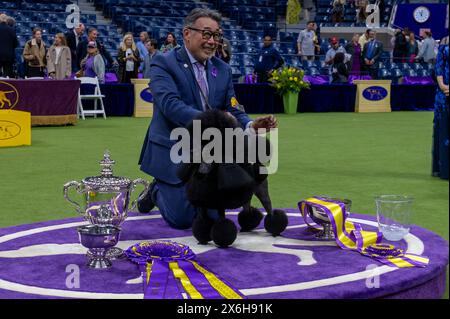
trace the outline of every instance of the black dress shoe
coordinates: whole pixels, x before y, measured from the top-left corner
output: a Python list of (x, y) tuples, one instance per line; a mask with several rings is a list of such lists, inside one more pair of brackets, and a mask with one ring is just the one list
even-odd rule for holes
[[(138, 212), (143, 213), (148, 213), (156, 206), (154, 202), (152, 201), (151, 197), (151, 193), (153, 190), (154, 185), (156, 184), (156, 180), (153, 180), (149, 186), (148, 190), (145, 195), (140, 201), (139, 199), (137, 204)], [(141, 197), (142, 193), (138, 196)]]

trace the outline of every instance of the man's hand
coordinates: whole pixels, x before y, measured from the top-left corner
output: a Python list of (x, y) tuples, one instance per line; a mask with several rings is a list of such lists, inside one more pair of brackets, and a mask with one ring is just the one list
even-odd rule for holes
[(272, 115), (267, 115), (269, 116), (264, 116), (256, 118), (251, 125), (251, 126), (258, 134), (258, 130), (261, 129), (269, 130), (275, 128), (277, 128), (277, 119)]
[(440, 88), (446, 96), (449, 96), (449, 86), (447, 85), (442, 85), (442, 87)]

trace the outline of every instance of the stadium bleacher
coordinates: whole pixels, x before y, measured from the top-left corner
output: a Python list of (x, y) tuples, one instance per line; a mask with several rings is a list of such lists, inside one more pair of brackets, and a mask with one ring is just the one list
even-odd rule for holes
[[(117, 50), (125, 32), (133, 32), (136, 38), (141, 31), (146, 31), (161, 44), (169, 31), (176, 35), (178, 43), (182, 44), (182, 36), (181, 32), (184, 18), (192, 8), (201, 6), (216, 9), (224, 15), (223, 27), (224, 35), (231, 43), (233, 54), (230, 63), (233, 75), (236, 79), (243, 75), (253, 73), (253, 68), (265, 34), (271, 34), (276, 41), (274, 43), (288, 65), (304, 68), (307, 75), (329, 75), (329, 67), (324, 64), (324, 54), (330, 47), (327, 39), (322, 38), (320, 44), (323, 55), (311, 64), (300, 61), (296, 53), (298, 32), (288, 32), (277, 29), (277, 17), (285, 14), (286, 1), (260, 0), (210, 0), (201, 3), (190, 0), (186, 1), (134, 0), (93, 0), (92, 2), (96, 9), (101, 11), (105, 17), (113, 21), (107, 25), (97, 23), (95, 14), (81, 14), (81, 21), (88, 27), (96, 27), (99, 32), (99, 39), (114, 58), (117, 56)], [(23, 62), (22, 51), (26, 41), (30, 39), (32, 28), (39, 27), (43, 29), (43, 39), (48, 44), (52, 43), (54, 34), (67, 31), (65, 21), (67, 15), (65, 11), (66, 5), (72, 2), (68, 0), (0, 0), (1, 11), (16, 19), (16, 29), (20, 45), (16, 50), (17, 61)], [(402, 76), (429, 76), (432, 70), (425, 65), (417, 64), (398, 66), (390, 61), (390, 54), (386, 51), (379, 66), (379, 77), (396, 80)], [(318, 0), (316, 20), (319, 26), (356, 26), (356, 11), (354, 7), (345, 7), (344, 22), (337, 24), (330, 22), (331, 0)], [(386, 25), (395, 0), (385, 0), (385, 13), (382, 17), (382, 24)], [(348, 41), (341, 38), (341, 44), (345, 45)]]

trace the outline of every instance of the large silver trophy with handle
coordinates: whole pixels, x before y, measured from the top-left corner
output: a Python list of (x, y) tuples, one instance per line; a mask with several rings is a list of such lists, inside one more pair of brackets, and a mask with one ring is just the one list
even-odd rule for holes
[[(120, 227), (128, 216), (129, 209), (134, 209), (138, 201), (144, 196), (148, 189), (150, 183), (142, 179), (131, 180), (127, 178), (113, 175), (112, 167), (116, 162), (110, 158), (109, 151), (105, 151), (103, 160), (100, 161), (101, 168), (101, 175), (84, 178), (81, 182), (71, 181), (64, 185), (64, 198), (75, 206), (76, 211), (80, 214), (93, 225), (108, 227)], [(129, 205), (131, 194), (139, 183), (144, 185), (145, 189), (140, 196)], [(123, 250), (116, 247), (108, 248), (107, 255), (108, 258), (113, 259), (122, 256)], [(69, 189), (73, 188), (84, 197), (81, 205), (69, 197)]]

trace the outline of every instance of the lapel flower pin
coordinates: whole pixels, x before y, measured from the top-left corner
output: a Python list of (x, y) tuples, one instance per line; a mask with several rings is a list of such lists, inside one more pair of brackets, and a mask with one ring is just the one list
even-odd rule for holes
[(217, 68), (215, 67), (213, 67), (211, 71), (211, 75), (214, 77), (218, 76), (217, 75)]

